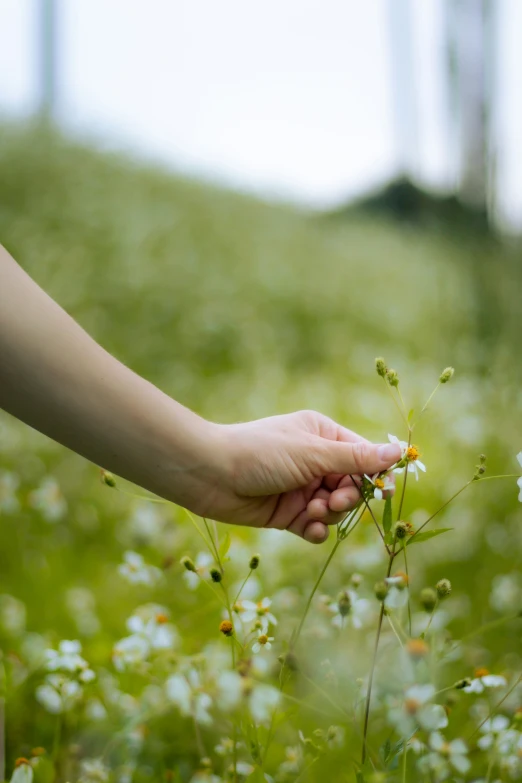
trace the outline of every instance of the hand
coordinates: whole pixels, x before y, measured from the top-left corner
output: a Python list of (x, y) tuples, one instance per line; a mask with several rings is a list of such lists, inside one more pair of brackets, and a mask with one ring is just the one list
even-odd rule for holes
[(220, 427), (219, 469), (220, 475), (211, 490), (203, 496), (194, 509), (201, 515), (236, 524), (289, 530), (312, 543), (322, 543), (328, 536), (328, 526), (339, 522), (361, 497), (351, 477), (385, 471), (401, 458), (400, 447), (396, 444), (373, 444), (323, 415), (308, 410), (247, 423)]

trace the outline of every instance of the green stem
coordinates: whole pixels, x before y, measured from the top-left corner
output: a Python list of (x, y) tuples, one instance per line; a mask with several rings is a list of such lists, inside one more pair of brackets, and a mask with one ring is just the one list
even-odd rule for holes
[(326, 560), (314, 585), (308, 599), (301, 619), (290, 641), (290, 650), (293, 650), (298, 640), (316, 592), (325, 574), (328, 567), (341, 543), (342, 539), (337, 539)]
[(420, 412), (419, 417), (420, 418), (425, 411), (429, 405), (431, 401), (440, 387), (440, 380), (428, 398), (426, 402)]
[(409, 540), (409, 544), (414, 539), (416, 535), (422, 531), (433, 519), (469, 486), (475, 481), (471, 479), (453, 495), (435, 512), (425, 521), (411, 537)]
[(370, 514), (378, 531), (380, 536), (387, 551), (389, 554), (389, 549), (385, 541), (384, 535), (370, 505), (367, 500), (363, 493), (362, 488), (358, 486), (352, 474), (349, 475), (353, 483), (359, 490), (361, 497), (363, 503)]
[(406, 783), (407, 775), (407, 759), (408, 745), (406, 740), (403, 747), (403, 758), (402, 779), (402, 783)]
[(491, 710), (490, 715), (481, 722), (472, 733), (469, 738), (470, 741), (479, 731), (489, 718), (493, 716), (497, 712), (499, 708), (506, 700), (516, 688), (522, 680), (522, 672), (517, 678), (513, 684), (502, 698), (497, 703)]
[(245, 586), (253, 572), (251, 568), (248, 574), (241, 585), (241, 586), (232, 604), (233, 607), (236, 604), (239, 599), (242, 592)]
[(407, 419), (407, 418), (401, 409), (395, 397), (389, 384), (386, 379), (387, 378), (383, 378), (385, 385), (389, 391), (392, 399), (397, 408), (398, 411), (400, 415), (407, 427), (409, 426)]

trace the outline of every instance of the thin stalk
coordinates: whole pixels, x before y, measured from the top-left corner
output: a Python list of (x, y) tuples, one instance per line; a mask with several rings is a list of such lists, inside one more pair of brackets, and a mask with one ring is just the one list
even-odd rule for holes
[(383, 378), (385, 385), (389, 391), (392, 399), (397, 408), (398, 411), (400, 415), (407, 427), (409, 426), (407, 419), (407, 417), (402, 410), (393, 394), (392, 390), (389, 384), (386, 380), (386, 378)]
[[(381, 607), (378, 623), (371, 668), (367, 691), (363, 729), (363, 738), (361, 764), (364, 765), (366, 759), (367, 747), (367, 739), (370, 711), (371, 698), (373, 682), (376, 666), (377, 656), (383, 621), (385, 608), (383, 600)], [(388, 578), (390, 575), (394, 558), (395, 541), (394, 540), (393, 550), (389, 557), (387, 572), (386, 577)]]
[(402, 778), (401, 776), (402, 783), (406, 783), (407, 775), (407, 757), (408, 747), (407, 740), (404, 744), (403, 751), (403, 759), (402, 774)]
[(237, 602), (245, 586), (253, 572), (253, 571), (251, 568), (248, 574), (241, 585), (241, 586), (232, 604), (233, 607)]
[(387, 619), (391, 628), (399, 643), (402, 649), (403, 647), (404, 649), (404, 645), (403, 641), (400, 636), (391, 619), (389, 615), (387, 615)]
[(419, 418), (425, 411), (429, 405), (431, 401), (440, 387), (440, 380), (439, 382), (434, 389), (428, 398), (421, 411), (419, 415)]
[(438, 598), (433, 609), (430, 616), (429, 620), (425, 629), (421, 636), (421, 638), (425, 638), (425, 637), (429, 630), (432, 623), (433, 618), (439, 605), (439, 601)]
[[(411, 605), (410, 590), (408, 590), (408, 601), (407, 605), (408, 615), (408, 625), (409, 635), (411, 638), (412, 632), (412, 620)], [(404, 560), (405, 570), (406, 575), (408, 584), (409, 586), (409, 573), (407, 557), (406, 551), (407, 547), (403, 546), (402, 548), (404, 556)]]
[(361, 489), (356, 482), (353, 475), (349, 474), (352, 481), (354, 485), (358, 488), (360, 492), (361, 498), (366, 508), (369, 512), (373, 520), (381, 538), (386, 549), (389, 554), (389, 549), (385, 541), (384, 535), (376, 518), (368, 502)]
[(409, 544), (414, 539), (416, 535), (422, 531), (426, 526), (431, 521), (445, 508), (469, 486), (475, 481), (471, 479), (453, 495), (435, 512), (416, 530), (409, 540)]
[(342, 539), (337, 539), (324, 564), (308, 598), (303, 614), (295, 632), (292, 636), (290, 643), (290, 651), (294, 648), (298, 640), (316, 592), (325, 574), (327, 569), (342, 541)]
[(342, 713), (346, 717), (350, 717), (350, 714), (340, 705), (336, 703), (334, 699), (319, 685), (313, 680), (301, 672), (301, 678), (303, 679), (315, 688), (331, 705)]
[(522, 680), (522, 672), (517, 678), (514, 683), (492, 709), (489, 716), (481, 722), (472, 733), (469, 737), (469, 741), (476, 735), (489, 718), (493, 716), (497, 712), (499, 708), (506, 700), (511, 694), (519, 684)]
[[(404, 467), (404, 479), (402, 487), (401, 497), (398, 511), (397, 520), (400, 521), (405, 497), (408, 476), (409, 470), (408, 472), (409, 463), (406, 463)], [(411, 440), (412, 432), (411, 427), (408, 426), (408, 449), (411, 445)]]
[(223, 574), (224, 570), (215, 539), (209, 525), (208, 520), (204, 517), (202, 517), (204, 524), (206, 530), (211, 544), (211, 553), (215, 556), (217, 565)]

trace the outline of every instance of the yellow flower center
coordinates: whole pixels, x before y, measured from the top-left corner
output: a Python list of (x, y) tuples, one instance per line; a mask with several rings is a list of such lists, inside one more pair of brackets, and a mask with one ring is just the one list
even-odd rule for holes
[(476, 679), (477, 678), (481, 678), (488, 675), (490, 673), (488, 669), (484, 667), (479, 667), (481, 668), (476, 668), (474, 674)]
[(379, 478), (377, 478), (374, 483), (375, 487), (383, 490), (385, 485), (383, 479)]
[(263, 634), (258, 637), (258, 641), (261, 645), (265, 645), (268, 641), (268, 636), (264, 634)]
[(418, 448), (414, 445), (407, 447), (406, 454), (406, 459), (410, 462), (415, 461), (419, 458), (420, 454)]
[(406, 712), (410, 715), (415, 715), (421, 706), (419, 702), (416, 699), (410, 698), (406, 699), (404, 704)]
[(160, 613), (156, 615), (156, 622), (159, 624), (164, 624), (168, 622), (168, 618), (164, 613)]

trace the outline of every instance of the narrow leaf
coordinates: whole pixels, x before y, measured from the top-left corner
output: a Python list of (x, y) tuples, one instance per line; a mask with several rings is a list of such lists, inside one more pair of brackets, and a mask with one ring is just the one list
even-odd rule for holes
[(412, 418), (413, 419), (414, 414), (414, 410), (413, 408), (409, 411), (407, 419), (408, 423), (411, 423)]
[(383, 514), (382, 522), (384, 533), (386, 534), (390, 532), (392, 523), (392, 497), (386, 497), (385, 504)]
[(224, 537), (219, 546), (219, 555), (223, 560), (227, 554), (231, 544), (231, 535), (227, 532)]
[(419, 533), (415, 535), (407, 541), (407, 545), (411, 545), (425, 541), (450, 531), (454, 528), (440, 528), (436, 530), (427, 531)]

